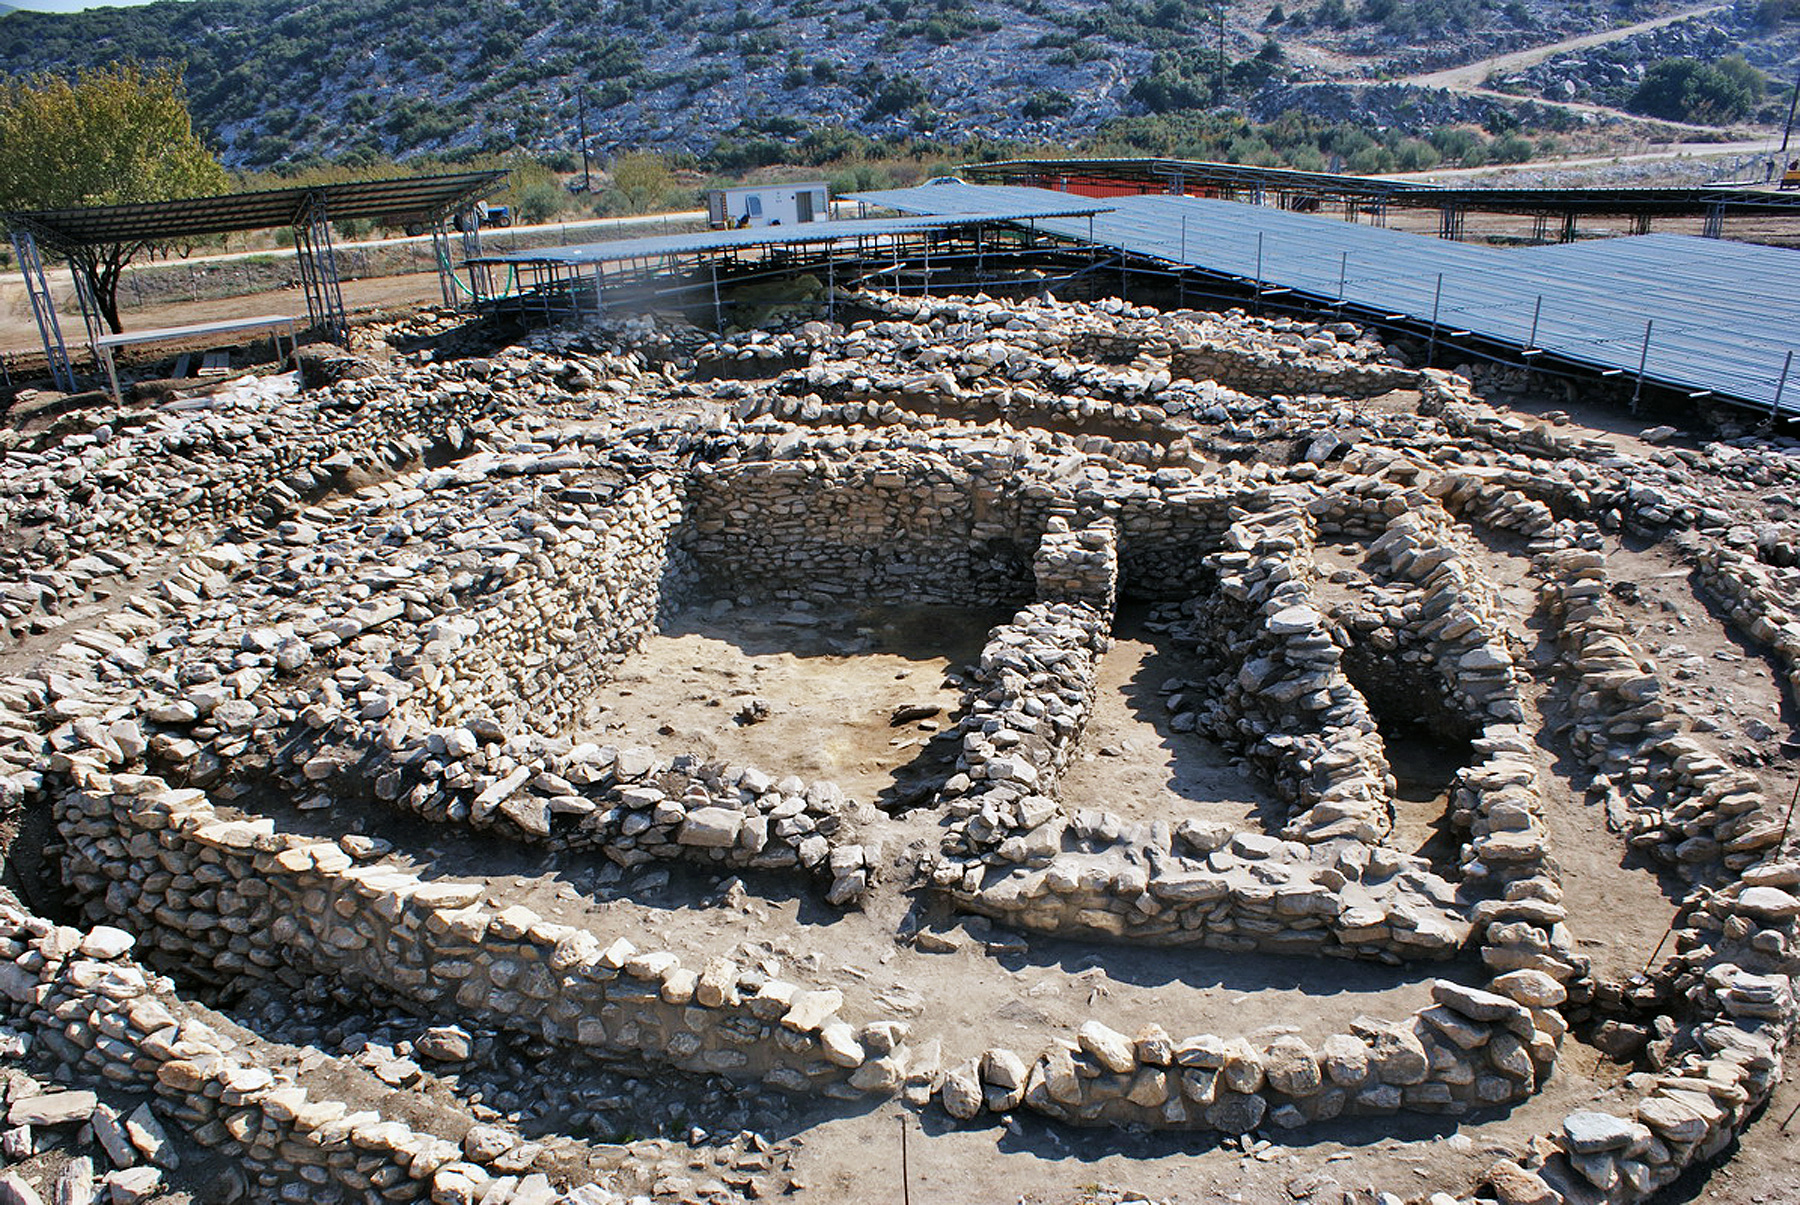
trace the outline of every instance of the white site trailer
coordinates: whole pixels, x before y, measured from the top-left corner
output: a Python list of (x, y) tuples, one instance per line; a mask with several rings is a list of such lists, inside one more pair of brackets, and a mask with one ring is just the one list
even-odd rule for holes
[(707, 200), (710, 225), (715, 228), (734, 227), (760, 227), (809, 223), (829, 219), (829, 185), (822, 181), (748, 186), (709, 190)]

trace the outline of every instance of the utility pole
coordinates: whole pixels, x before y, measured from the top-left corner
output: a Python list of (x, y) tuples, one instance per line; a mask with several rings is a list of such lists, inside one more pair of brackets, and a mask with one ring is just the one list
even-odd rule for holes
[(591, 178), (585, 103), (585, 88), (578, 84), (576, 88), (576, 97), (578, 104), (578, 126), (582, 163), (584, 193), (591, 192)]
[(1787, 153), (1796, 113), (1796, 108), (1800, 106), (1800, 75), (1797, 75), (1793, 93), (1790, 103), (1790, 109), (1786, 120), (1777, 169), (1778, 172), (1785, 171), (1787, 164)]
[(1226, 0), (1218, 0), (1216, 11), (1217, 15), (1217, 87), (1218, 99), (1222, 102), (1226, 94), (1226, 51), (1225, 47), (1226, 31)]

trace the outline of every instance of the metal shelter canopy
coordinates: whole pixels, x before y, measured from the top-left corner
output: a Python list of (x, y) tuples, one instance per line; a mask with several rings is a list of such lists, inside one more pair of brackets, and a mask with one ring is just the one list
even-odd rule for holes
[[(455, 300), (450, 277), (448, 220), (498, 189), (508, 173), (502, 169), (394, 179), (345, 182), (131, 204), (5, 213), (0, 218), (11, 234), (52, 375), (59, 387), (72, 392), (76, 386), (38, 246), (72, 257), (97, 246), (164, 243), (211, 235), (288, 226), (294, 230), (296, 258), (311, 324), (324, 327), (333, 340), (343, 341), (348, 329), (330, 226), (332, 221), (370, 220), (390, 225), (430, 226), (446, 304)], [(89, 342), (96, 355), (102, 330), (97, 309), (77, 272), (76, 292)], [(465, 251), (479, 253), (478, 230), (464, 231)]]
[(964, 164), (956, 170), (972, 180), (1005, 183), (1066, 179), (1083, 182), (1126, 181), (1157, 185), (1158, 191), (1178, 191), (1185, 185), (1230, 185), (1377, 197), (1386, 197), (1398, 191), (1432, 191), (1431, 185), (1369, 177), (1214, 162), (1148, 157), (1114, 158), (1024, 159)]
[(1025, 159), (963, 165), (958, 169), (973, 181), (1033, 185), (1068, 192), (1082, 188), (1137, 185), (1180, 196), (1195, 187), (1380, 201), (1397, 208), (1451, 208), (1471, 212), (1592, 216), (1603, 215), (1652, 217), (1705, 216), (1721, 211), (1734, 216), (1800, 216), (1800, 194), (1732, 187), (1645, 188), (1530, 188), (1431, 184), (1426, 182), (1164, 158), (1115, 158), (1107, 159)]
[[(1479, 340), (1526, 358), (1541, 357), (1698, 396), (1713, 395), (1770, 412), (1800, 413), (1800, 251), (1679, 235), (1647, 235), (1524, 250), (1499, 250), (1262, 207), (1187, 197), (1144, 195), (1109, 199), (1113, 209), (1090, 220), (1048, 219), (1038, 229), (1078, 244), (1110, 247), (1149, 264), (1171, 265), (1251, 288), (1256, 296), (1356, 312), (1377, 322), (1430, 333), (1431, 339)], [(1035, 189), (946, 185), (855, 194), (855, 199), (908, 212), (993, 212), (1027, 205)]]
[(999, 222), (1025, 222), (1053, 218), (1084, 217), (1109, 211), (1110, 205), (1057, 204), (1053, 194), (1048, 204), (1040, 192), (1036, 206), (989, 213), (874, 219), (837, 219), (783, 227), (735, 229), (664, 235), (482, 255), (466, 261), (473, 264), (540, 264), (576, 267), (715, 251), (813, 243), (830, 243), (844, 240), (940, 230)]
[(158, 243), (216, 234), (302, 225), (312, 210), (322, 207), (331, 221), (370, 220), (389, 225), (426, 224), (465, 209), (492, 192), (507, 173), (501, 170), (406, 178), (338, 183), (144, 203), (7, 213), (5, 221), (29, 226), (41, 244), (63, 253), (94, 245), (137, 242)]

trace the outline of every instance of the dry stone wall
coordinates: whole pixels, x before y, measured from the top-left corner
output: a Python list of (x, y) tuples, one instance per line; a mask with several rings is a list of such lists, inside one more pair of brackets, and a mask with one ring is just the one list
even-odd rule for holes
[(691, 971), (672, 952), (642, 951), (621, 936), (609, 943), (588, 931), (547, 921), (526, 908), (485, 906), (482, 885), (421, 878), (396, 866), (359, 862), (335, 842), (316, 841), (277, 831), (273, 819), (224, 815), (197, 791), (172, 789), (153, 778), (96, 775), (57, 802), (66, 880), (88, 914), (129, 924), (147, 955), (223, 987), (250, 978), (297, 985), (312, 972), (389, 992), (423, 1015), (465, 1015), (548, 1042), (697, 1071), (757, 1078), (780, 1090), (859, 1092), (885, 1070), (863, 1071), (868, 1059), (853, 1027), (836, 1016), (842, 996), (834, 990), (806, 991), (722, 961)]
[(1570, 707), (1577, 717), (1571, 741), (1597, 770), (1596, 782), (1610, 825), (1630, 842), (1692, 878), (1704, 877), (1715, 862), (1737, 871), (1758, 860), (1781, 839), (1781, 831), (1753, 775), (1733, 769), (1693, 738), (1686, 718), (1664, 699), (1664, 687), (1653, 663), (1634, 648), (1628, 630), (1607, 598), (1603, 557), (1573, 549), (1546, 555), (1544, 593), (1556, 618), (1572, 671)]
[(1309, 583), (1314, 526), (1298, 497), (1289, 496), (1240, 521), (1227, 536), (1225, 549), (1209, 557), (1220, 588), (1185, 604), (1184, 638), (1200, 650), (1219, 649), (1218, 693), (1200, 720), (1222, 740), (1244, 746), (1292, 808), (1283, 835), (1309, 843), (1345, 838), (1377, 843), (1392, 829), (1391, 782), (1376, 725), (1362, 697), (1344, 676), (1337, 634), (1327, 622)]
[[(701, 371), (728, 384), (691, 375), (698, 339), (617, 327), (549, 333), (489, 361), (407, 366), (293, 401), (284, 390), (120, 416), (115, 428), (9, 443), (3, 609), (21, 635), (143, 570), (149, 581), (0, 688), (0, 801), (53, 801), (56, 856), (87, 917), (133, 928), (143, 957), (212, 999), (330, 979), (374, 1008), (463, 1018), (539, 1052), (729, 1076), (808, 1099), (903, 1097), (969, 1120), (1026, 1108), (1058, 1122), (1244, 1133), (1352, 1116), (1530, 1106), (1572, 1021), (1600, 1047), (1642, 1059), (1619, 1104), (1577, 1109), (1501, 1159), (1460, 1201), (1637, 1201), (1733, 1139), (1779, 1078), (1793, 1026), (1799, 879), (1759, 782), (1756, 737), (1728, 747), (1689, 724), (1609, 597), (1615, 532), (1671, 542), (1739, 625), (1792, 669), (1775, 540), (1735, 522), (1719, 480), (1778, 490), (1800, 484), (1790, 448), (1734, 441), (1692, 448), (1588, 437), (1485, 407), (1451, 374), (1409, 372), (1356, 332), (1126, 307), (880, 297), (874, 322), (712, 341)], [(1019, 607), (990, 637), (956, 730), (962, 760), (921, 822), (946, 828), (918, 873), (958, 909), (1055, 936), (1409, 963), (1478, 953), (1481, 985), (1431, 980), (1429, 1005), (1314, 1040), (1114, 1030), (1104, 1004), (1038, 1052), (959, 1049), (947, 1066), (891, 1016), (853, 1022), (831, 987), (804, 991), (733, 956), (694, 965), (552, 922), (485, 885), (413, 872), (365, 836), (311, 837), (363, 804), (630, 868), (661, 859), (806, 875), (835, 905), (858, 903), (909, 870), (875, 834), (896, 824), (824, 783), (633, 743), (578, 742), (570, 734), (622, 655), (673, 609), (713, 594), (839, 607), (887, 597)], [(1131, 822), (1060, 788), (1096, 704), (1097, 675), (1119, 598), (1179, 603), (1181, 634), (1221, 675), (1170, 704), (1261, 764), (1292, 810), (1280, 833), (1240, 831), (1178, 815)], [(277, 1076), (265, 1083), (243, 1043), (176, 1079), (200, 1098), (181, 1119), (283, 1199), (533, 1200), (544, 1192), (464, 1143), (345, 1121)], [(8, 932), (0, 985), (16, 1023), (93, 1076), (155, 1076), (207, 1016), (154, 976), (31, 918)], [(1608, 980), (1582, 957), (1543, 819), (1585, 777), (1543, 772), (1535, 722), (1565, 700), (1602, 809), (1627, 840), (1690, 878), (1664, 959), (1643, 975)], [(1409, 688), (1470, 751), (1449, 792), (1455, 870), (1392, 849), (1389, 770), (1375, 715)], [(1500, 549), (1535, 572), (1562, 651), (1563, 691), (1544, 704), (1491, 573)], [(1351, 393), (1417, 388), (1419, 412), (1348, 404)], [(1396, 652), (1402, 669), (1380, 687), (1359, 656)], [(139, 979), (177, 1022), (140, 1024)], [(151, 450), (169, 452), (166, 483), (133, 471)], [(180, 527), (164, 551), (141, 546), (151, 523)]]
[(116, 928), (72, 929), (32, 916), (10, 898), (0, 898), (0, 1016), (38, 1036), (21, 1044), (39, 1061), (52, 1060), (90, 1082), (144, 1096), (145, 1102), (123, 1114), (82, 1088), (12, 1099), (12, 1112), (45, 1125), (84, 1123), (93, 1129), (115, 1168), (98, 1185), (113, 1200), (143, 1200), (160, 1188), (165, 1170), (180, 1167), (179, 1152), (164, 1125), (238, 1162), (263, 1200), (338, 1202), (370, 1200), (470, 1205), (501, 1181), (519, 1205), (611, 1205), (622, 1198), (599, 1184), (555, 1187), (544, 1173), (530, 1170), (542, 1148), (438, 1105), (411, 1110), (430, 1113), (440, 1132), (420, 1129), (309, 1082), (278, 1061), (278, 1053), (253, 1039), (228, 1036), (228, 1026), (209, 1010), (176, 996), (168, 979), (146, 971), (132, 956), (133, 936)]

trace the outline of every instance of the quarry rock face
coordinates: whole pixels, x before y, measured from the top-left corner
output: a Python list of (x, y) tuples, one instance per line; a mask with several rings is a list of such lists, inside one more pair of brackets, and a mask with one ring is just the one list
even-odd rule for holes
[[(1793, 1025), (1800, 876), (1767, 789), (1778, 718), (1702, 713), (1693, 690), (1732, 655), (1652, 657), (1641, 581), (1621, 572), (1652, 547), (1771, 667), (1766, 698), (1800, 697), (1800, 628), (1784, 563), (1795, 505), (1747, 502), (1800, 479), (1784, 442), (1631, 443), (1517, 416), (1350, 327), (1140, 307), (862, 294), (863, 319), (720, 337), (646, 320), (541, 332), (490, 356), (267, 379), (53, 434), (4, 433), (0, 793), (51, 835), (13, 863), (59, 910), (0, 900), (0, 1036), (13, 1063), (4, 1091), (11, 1198), (149, 1200), (210, 1151), (251, 1199), (568, 1202), (808, 1191), (800, 1147), (765, 1138), (751, 1119), (908, 1108), (978, 1127), (1026, 1110), (1048, 1126), (1203, 1131), (1241, 1151), (1326, 1121), (1515, 1110), (1535, 1133), (1443, 1197), (1460, 1202), (1639, 1201), (1732, 1142), (1779, 1081)], [(990, 612), (944, 680), (959, 702), (859, 705), (855, 693), (772, 702), (775, 681), (678, 701), (683, 685), (629, 669), (684, 616), (727, 625), (767, 673), (786, 643), (847, 676), (870, 650), (877, 606), (916, 608), (929, 629)], [(1618, 864), (1629, 850), (1675, 884), (1667, 942), (1640, 972), (1614, 957), (1590, 860), (1560, 857), (1553, 835), (1579, 811)], [(1366, 1010), (1312, 1016), (1234, 981), (1254, 1025), (1203, 1001), (1177, 972), (1202, 955), (1387, 985)], [(1620, 1091), (1567, 1110), (1540, 1098), (1571, 1028), (1633, 1066)], [(927, 783), (909, 794), (853, 791), (821, 774), (856, 722)], [(1041, 969), (1047, 1021), (984, 993), (1054, 943), (1089, 942), (1093, 964)], [(639, 694), (713, 710), (708, 735), (620, 718)], [(1174, 671), (1118, 687), (1109, 657), (1147, 632)], [(1174, 782), (1183, 751), (1209, 750), (1210, 794), (1184, 778), (1151, 807), (1127, 770)], [(640, 1138), (674, 1099), (741, 1122)], [(1170, 751), (1151, 755), (1117, 738), (1119, 691)], [(27, 1157), (45, 1144), (80, 1147), (54, 1184)], [(1119, 951), (1165, 969), (1153, 994), (1107, 960)], [(810, 704), (788, 746), (743, 744)], [(1416, 744), (1449, 757), (1420, 804)]]

